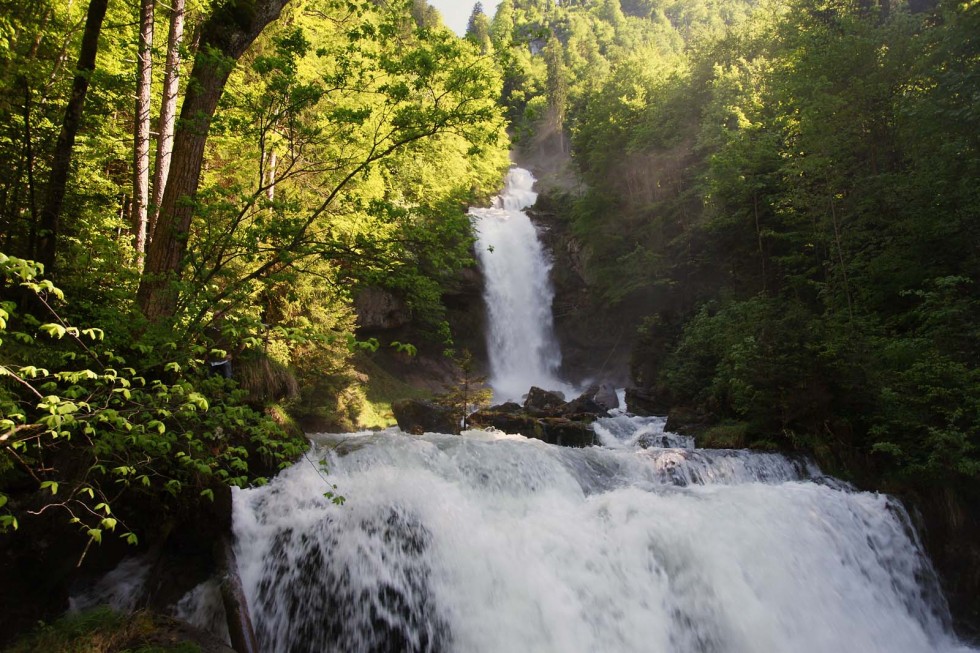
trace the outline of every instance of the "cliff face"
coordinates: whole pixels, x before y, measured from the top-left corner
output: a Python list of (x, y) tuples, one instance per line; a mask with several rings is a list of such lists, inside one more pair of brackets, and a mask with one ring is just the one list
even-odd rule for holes
[(639, 315), (627, 305), (609, 306), (590, 290), (589, 275), (590, 249), (570, 232), (562, 213), (562, 207), (554, 195), (544, 193), (539, 196), (537, 204), (529, 214), (537, 227), (540, 235), (553, 260), (551, 276), (555, 291), (553, 306), (555, 332), (562, 350), (562, 374), (572, 382), (606, 383), (619, 387), (629, 385), (629, 362)]

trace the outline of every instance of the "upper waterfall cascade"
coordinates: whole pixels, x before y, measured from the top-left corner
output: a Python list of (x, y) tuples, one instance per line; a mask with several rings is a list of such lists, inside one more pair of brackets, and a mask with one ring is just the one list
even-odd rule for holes
[(471, 209), (477, 233), (476, 251), (485, 280), (484, 294), (488, 313), (487, 335), (490, 370), (490, 383), (497, 401), (519, 400), (533, 384), (551, 390), (572, 391), (557, 377), (561, 361), (560, 351), (553, 331), (552, 308), (553, 291), (549, 277), (551, 263), (525, 210), (535, 202), (537, 195), (532, 189), (535, 180), (530, 172), (521, 168), (512, 168), (506, 177), (504, 189), (491, 208)]

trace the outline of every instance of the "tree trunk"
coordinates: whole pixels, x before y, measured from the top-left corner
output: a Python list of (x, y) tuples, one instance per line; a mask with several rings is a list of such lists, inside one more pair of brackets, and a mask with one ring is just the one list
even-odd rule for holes
[(268, 24), (277, 18), (288, 0), (233, 0), (217, 7), (202, 27), (200, 46), (197, 52), (175, 134), (169, 180), (163, 193), (158, 220), (151, 241), (137, 297), (141, 310), (151, 321), (174, 315), (177, 305), (176, 281), (185, 255), (209, 127), (224, 87), (235, 63)]
[(137, 88), (134, 121), (133, 214), (138, 268), (142, 268), (146, 246), (149, 193), (150, 113), (152, 74), (152, 43), (153, 39), (155, 0), (140, 0), (140, 30), (137, 57)]
[(54, 268), (60, 225), (60, 221), (75, 139), (79, 128), (90, 76), (95, 67), (99, 36), (109, 0), (91, 0), (89, 4), (79, 57), (70, 98), (66, 110), (61, 130), (55, 147), (45, 202), (39, 218), (39, 240), (35, 258), (44, 265), (46, 274), (50, 275)]
[(173, 0), (171, 9), (167, 56), (165, 66), (161, 108), (159, 118), (155, 168), (153, 182), (153, 194), (148, 221), (148, 235), (152, 236), (168, 179), (173, 146), (175, 118), (179, 85), (180, 47), (183, 38), (184, 20), (184, 0)]
[(267, 187), (266, 194), (267, 194), (267, 198), (270, 202), (274, 201), (276, 180), (277, 154), (274, 149), (269, 156), (267, 179), (266, 183)]

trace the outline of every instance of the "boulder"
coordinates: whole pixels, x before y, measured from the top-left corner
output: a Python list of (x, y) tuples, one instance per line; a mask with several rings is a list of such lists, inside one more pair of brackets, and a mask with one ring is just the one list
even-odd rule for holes
[(414, 399), (401, 399), (392, 402), (392, 409), (399, 428), (406, 433), (417, 435), (427, 432), (433, 432), (455, 434), (460, 433), (460, 425), (449, 408), (431, 402)]
[(540, 418), (525, 412), (505, 412), (496, 410), (495, 408), (478, 411), (471, 415), (468, 420), (471, 426), (483, 428), (492, 427), (508, 433), (519, 434), (555, 445), (577, 447), (592, 446), (595, 442), (595, 435), (589, 423), (596, 417), (590, 415), (588, 420), (570, 419), (566, 417), (548, 417)]
[(525, 399), (524, 408), (532, 414), (547, 415), (554, 415), (558, 414), (565, 403), (564, 397), (561, 393), (544, 390), (532, 385)]
[(619, 399), (614, 386), (606, 384), (602, 384), (593, 395), (593, 398), (595, 402), (603, 406), (608, 410), (614, 409), (619, 407)]
[(544, 427), (538, 419), (524, 412), (513, 412), (497, 411), (496, 407), (475, 412), (467, 418), (470, 426), (480, 428), (494, 428), (507, 433), (518, 434), (533, 438), (544, 439)]
[(488, 410), (501, 413), (513, 414), (522, 412), (523, 408), (518, 404), (514, 402), (504, 402), (506, 403), (494, 406)]
[(545, 418), (539, 421), (543, 424), (543, 437), (537, 437), (551, 444), (572, 447), (585, 447), (594, 445), (596, 441), (595, 434), (590, 424), (586, 422), (564, 418)]
[(635, 415), (645, 416), (666, 415), (669, 409), (669, 402), (652, 388), (645, 388), (631, 387), (626, 389), (626, 402), (629, 412)]
[(561, 416), (576, 419), (585, 419), (589, 421), (593, 420), (598, 416), (605, 416), (607, 413), (607, 409), (595, 401), (588, 392), (579, 397), (563, 405), (560, 411)]

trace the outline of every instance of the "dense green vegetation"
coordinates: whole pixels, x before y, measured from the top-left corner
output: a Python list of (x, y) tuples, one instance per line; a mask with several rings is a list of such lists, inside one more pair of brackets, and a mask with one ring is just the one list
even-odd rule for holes
[[(490, 28), (505, 71), (504, 100), (518, 136), (529, 151), (548, 146), (566, 149), (587, 190), (550, 199), (581, 245), (594, 301), (630, 316), (643, 308), (631, 372), (657, 411), (670, 409), (675, 427), (708, 429), (705, 442), (813, 452), (826, 468), (865, 485), (917, 497), (929, 520), (940, 514), (936, 538), (969, 540), (976, 532), (980, 474), (980, 302), (976, 283), (980, 262), (980, 109), (980, 6), (975, 2), (902, 3), (841, 0), (798, 0), (753, 2), (586, 1), (561, 3), (503, 0)], [(955, 553), (966, 566), (976, 555), (968, 546)]]
[[(134, 541), (176, 506), (213, 497), (215, 485), (257, 483), (305, 446), (290, 432), (288, 413), (339, 428), (384, 421), (364, 404), (414, 392), (364, 356), (382, 343), (357, 337), (354, 298), (366, 288), (386, 290), (409, 312), (414, 336), (452, 346), (442, 297), (470, 256), (472, 234), (465, 207), (493, 193), (507, 164), (509, 136), (527, 152), (571, 160), (580, 184), (548, 199), (578, 240), (593, 302), (639, 320), (631, 373), (652, 400), (721, 444), (811, 452), (830, 470), (866, 485), (923, 497), (922, 508), (941, 507), (951, 533), (976, 532), (980, 480), (980, 291), (975, 284), (980, 270), (980, 7), (975, 0), (897, 3), (886, 0), (502, 0), (492, 18), (476, 3), (464, 40), (449, 32), (424, 0), (209, 0), (124, 2), (0, 2), (0, 224), (0, 526), (12, 535), (29, 516), (61, 510), (89, 544), (110, 536)], [(210, 374), (230, 358), (234, 380)], [(366, 371), (380, 382), (365, 391)], [(422, 343), (392, 343), (405, 352)]]
[[(589, 190), (564, 200), (570, 227), (588, 247), (593, 291), (609, 303), (641, 303), (649, 307), (633, 369), (636, 382), (653, 389), (667, 406), (691, 406), (705, 422), (741, 421), (749, 444), (819, 450), (844, 463), (856, 458), (889, 477), (968, 481), (978, 476), (977, 291), (974, 282), (978, 261), (978, 113), (976, 106), (979, 13), (974, 3), (947, 3), (913, 12), (903, 5), (800, 0), (786, 3), (714, 3), (504, 2), (492, 23), (506, 68), (505, 101), (519, 128), (536, 136), (553, 129), (570, 138), (570, 153)], [(528, 41), (542, 54), (530, 57)]]
[[(381, 343), (357, 339), (353, 301), (363, 288), (382, 288), (406, 306), (418, 337), (453, 346), (440, 295), (459, 269), (470, 262), (471, 229), (465, 207), (494, 192), (507, 165), (508, 141), (498, 100), (501, 80), (492, 58), (449, 31), (423, 3), (256, 0), (175, 3), (4, 2), (0, 22), (0, 156), (7, 165), (0, 189), (0, 528), (13, 538), (28, 519), (58, 513), (90, 544), (117, 537), (133, 544), (167, 529), (196, 502), (213, 500), (217, 486), (257, 483), (301, 454), (307, 446), (287, 415), (310, 415), (335, 428), (356, 426), (367, 399), (354, 356)], [(173, 78), (177, 84), (177, 119), (166, 103)]]

